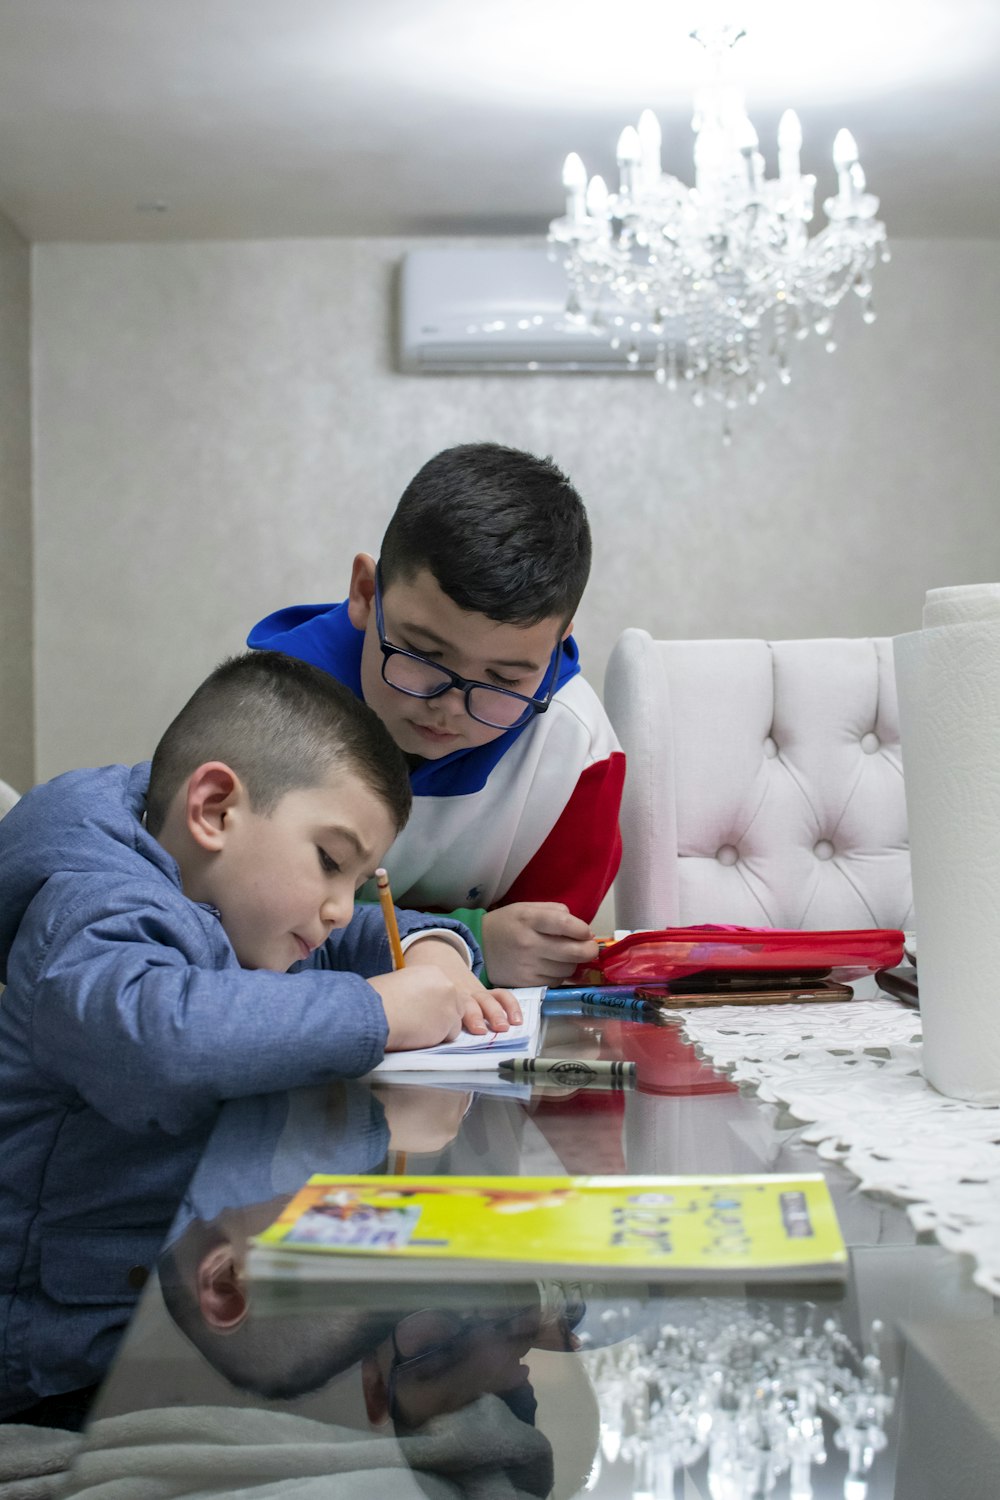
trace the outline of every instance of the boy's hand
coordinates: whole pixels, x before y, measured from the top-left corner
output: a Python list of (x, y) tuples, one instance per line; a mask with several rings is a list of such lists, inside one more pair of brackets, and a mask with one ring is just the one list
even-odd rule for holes
[(489, 1030), (507, 1031), (510, 1021), (521, 1022), (521, 1012), (514, 997), (505, 990), (485, 990), (459, 952), (448, 942), (430, 937), (412, 942), (407, 949), (404, 969), (368, 980), (381, 996), (389, 1027), (386, 1051), (405, 1050), (430, 1046), (454, 1039), (462, 1028), (480, 1035)]
[(523, 902), (501, 907), (486, 913), (483, 922), (483, 944), (486, 966), (491, 978), (506, 985), (523, 986), (555, 983), (569, 977), (579, 964), (595, 961), (599, 948), (587, 923), (575, 917), (563, 903)]
[(488, 1030), (499, 1032), (508, 1030), (511, 1023), (520, 1024), (522, 1013), (514, 996), (505, 989), (487, 990), (471, 971), (463, 957), (450, 943), (430, 936), (411, 942), (406, 951), (406, 968), (431, 965), (443, 972), (462, 996), (462, 1025), (471, 1033), (482, 1035)]
[(442, 1151), (455, 1137), (474, 1096), (472, 1092), (423, 1086), (419, 1088), (373, 1080), (372, 1091), (382, 1104), (389, 1132), (389, 1150), (425, 1153)]
[(368, 982), (380, 995), (388, 1024), (387, 1051), (407, 1050), (431, 1046), (454, 1039), (461, 1030), (466, 997), (442, 970), (426, 965), (408, 964), (404, 969), (371, 978)]

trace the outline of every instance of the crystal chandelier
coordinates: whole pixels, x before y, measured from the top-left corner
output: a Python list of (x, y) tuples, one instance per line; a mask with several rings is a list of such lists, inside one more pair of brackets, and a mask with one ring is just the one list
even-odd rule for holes
[[(603, 1338), (626, 1335), (623, 1342), (581, 1350), (600, 1407), (601, 1445), (591, 1488), (595, 1488), (602, 1468), (631, 1471), (632, 1500), (672, 1500), (682, 1472), (703, 1464), (712, 1500), (758, 1500), (764, 1496), (788, 1495), (789, 1500), (813, 1500), (813, 1469), (829, 1462), (828, 1442), (842, 1454), (844, 1500), (867, 1500), (877, 1456), (888, 1445), (886, 1426), (895, 1404), (896, 1382), (885, 1375), (879, 1352), (880, 1322), (871, 1324), (871, 1351), (862, 1355), (830, 1316), (816, 1328), (815, 1307), (786, 1304), (776, 1318), (766, 1307), (727, 1298), (690, 1305), (676, 1322), (651, 1324), (643, 1330), (602, 1328)], [(832, 1495), (834, 1485), (828, 1480), (821, 1492)], [(610, 1311), (604, 1319), (622, 1320)]]
[(628, 366), (652, 370), (657, 381), (671, 390), (685, 384), (698, 406), (713, 398), (727, 410), (757, 402), (772, 369), (784, 385), (791, 380), (789, 356), (792, 341), (815, 331), (833, 351), (832, 317), (850, 290), (861, 299), (863, 320), (872, 323), (871, 274), (877, 258), (888, 260), (884, 226), (876, 217), (878, 199), (868, 193), (855, 142), (848, 130), (839, 131), (832, 147), (839, 189), (823, 203), (828, 223), (810, 238), (816, 178), (800, 171), (801, 124), (792, 109), (784, 111), (777, 132), (778, 176), (769, 180), (741, 89), (728, 77), (732, 50), (744, 33), (735, 26), (715, 24), (690, 33), (710, 60), (710, 78), (696, 94), (693, 119), (695, 184), (692, 188), (661, 168), (661, 130), (650, 109), (621, 133), (617, 149), (619, 189), (613, 194), (600, 176), (588, 177), (580, 157), (572, 152), (565, 161), (566, 214), (549, 225), (549, 250), (563, 261), (569, 280), (567, 318), (619, 349)]

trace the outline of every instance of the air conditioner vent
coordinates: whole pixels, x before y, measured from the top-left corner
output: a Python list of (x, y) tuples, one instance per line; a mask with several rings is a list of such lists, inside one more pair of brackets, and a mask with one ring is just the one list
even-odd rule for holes
[[(624, 347), (612, 348), (610, 342), (566, 319), (566, 277), (561, 267), (549, 259), (545, 246), (502, 249), (476, 247), (414, 250), (405, 256), (400, 275), (400, 369), (407, 373), (633, 373), (653, 368), (656, 344), (648, 335), (638, 342), (639, 363), (628, 364)], [(633, 337), (625, 330), (623, 343)]]

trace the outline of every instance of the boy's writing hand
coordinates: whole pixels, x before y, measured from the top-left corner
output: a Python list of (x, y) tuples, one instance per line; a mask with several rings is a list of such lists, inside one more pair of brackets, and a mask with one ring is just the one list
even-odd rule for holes
[(461, 1030), (465, 1004), (465, 996), (442, 970), (428, 965), (411, 965), (408, 960), (406, 968), (368, 979), (380, 996), (388, 1023), (387, 1051), (407, 1050), (431, 1046), (453, 1039)]
[(483, 944), (486, 966), (491, 978), (507, 985), (522, 986), (552, 983), (569, 977), (577, 966), (597, 959), (598, 947), (587, 923), (575, 917), (563, 903), (523, 902), (501, 907), (487, 913), (483, 920)]
[(411, 943), (406, 954), (406, 966), (432, 965), (447, 976), (462, 997), (462, 1024), (468, 1032), (481, 1035), (488, 1030), (506, 1031), (511, 1023), (520, 1024), (522, 1014), (515, 998), (507, 989), (487, 990), (471, 971), (461, 954), (447, 942), (429, 937)]

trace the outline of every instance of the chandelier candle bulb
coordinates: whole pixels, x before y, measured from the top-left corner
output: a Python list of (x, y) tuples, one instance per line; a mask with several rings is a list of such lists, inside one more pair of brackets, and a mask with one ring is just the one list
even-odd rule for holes
[(866, 185), (865, 174), (859, 162), (855, 161), (848, 169), (848, 173), (850, 180), (852, 202), (857, 203), (864, 193)]
[(586, 194), (586, 209), (589, 216), (598, 220), (602, 231), (606, 232), (606, 216), (609, 193), (604, 178), (596, 174), (590, 181)]
[(746, 118), (741, 122), (738, 142), (740, 151), (743, 158), (747, 186), (751, 195), (755, 194), (758, 186), (758, 164), (763, 160), (758, 152), (759, 138), (751, 122)]
[(794, 110), (786, 109), (780, 119), (777, 132), (778, 148), (779, 180), (790, 187), (796, 185), (800, 177), (800, 154), (802, 142), (802, 133), (800, 121)]
[(562, 182), (567, 194), (566, 216), (570, 223), (577, 224), (582, 223), (586, 216), (585, 209), (585, 196), (587, 185), (587, 173), (581, 158), (577, 153), (573, 152), (566, 157), (563, 169)]
[(833, 148), (833, 158), (835, 166), (840, 170), (844, 170), (858, 160), (858, 150), (856, 142), (850, 130), (842, 127), (835, 136)]
[(759, 137), (757, 131), (748, 117), (744, 115), (740, 120), (736, 132), (736, 142), (739, 148), (744, 154), (757, 148), (759, 144)]
[(640, 115), (637, 132), (640, 145), (642, 170), (646, 190), (655, 190), (658, 186), (661, 173), (661, 157), (662, 133), (657, 117), (651, 109), (645, 109)]
[(639, 135), (635, 127), (627, 126), (622, 131), (618, 142), (616, 156), (620, 174), (620, 192), (624, 198), (632, 198), (636, 188), (637, 169), (641, 159), (641, 148)]
[(851, 172), (851, 168), (858, 163), (858, 149), (853, 136), (849, 130), (841, 129), (835, 138), (833, 149), (833, 160), (838, 172), (838, 196), (843, 203), (853, 202), (854, 188)]

